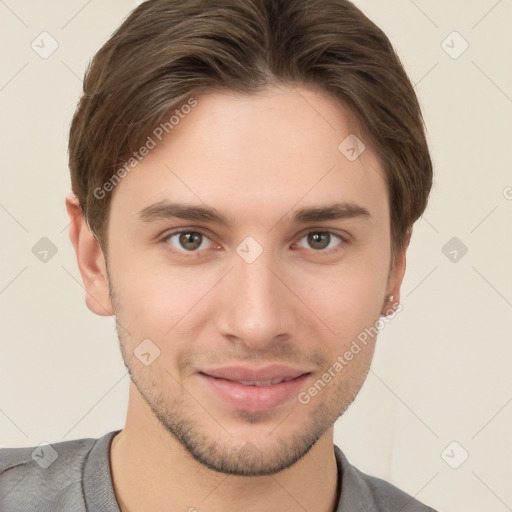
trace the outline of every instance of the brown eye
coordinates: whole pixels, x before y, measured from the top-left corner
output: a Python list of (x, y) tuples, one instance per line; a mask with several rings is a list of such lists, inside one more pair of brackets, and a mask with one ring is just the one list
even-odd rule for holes
[(315, 249), (325, 249), (329, 245), (330, 239), (330, 233), (309, 233), (308, 236), (308, 243)]
[(201, 248), (207, 248), (203, 246), (205, 241), (209, 239), (203, 233), (195, 231), (182, 231), (170, 234), (166, 239), (167, 242), (179, 251), (184, 252), (192, 252), (196, 251)]
[(185, 234), (180, 234), (179, 238), (179, 242), (182, 247), (188, 250), (195, 250), (200, 247), (202, 239), (202, 235), (198, 233), (183, 233)]
[[(310, 248), (317, 251), (321, 251), (333, 248), (337, 245), (336, 241), (343, 242), (343, 240), (340, 236), (328, 231), (311, 231), (304, 236), (301, 240), (306, 239), (307, 244), (306, 248)], [(304, 247), (304, 245), (301, 246), (299, 242), (299, 246)]]

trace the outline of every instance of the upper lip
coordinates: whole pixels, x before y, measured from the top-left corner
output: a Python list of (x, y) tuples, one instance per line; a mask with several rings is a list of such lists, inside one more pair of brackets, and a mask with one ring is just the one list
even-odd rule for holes
[(270, 365), (256, 369), (244, 366), (233, 366), (210, 369), (204, 369), (199, 372), (218, 378), (235, 381), (266, 381), (280, 378), (287, 379), (292, 379), (300, 376), (306, 373), (311, 373), (307, 370), (283, 365)]

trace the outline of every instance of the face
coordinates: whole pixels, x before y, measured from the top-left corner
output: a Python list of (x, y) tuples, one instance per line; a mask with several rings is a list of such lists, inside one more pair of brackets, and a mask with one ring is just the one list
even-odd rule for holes
[(124, 360), (138, 391), (165, 429), (181, 442), (194, 458), (214, 470), (232, 474), (263, 475), (287, 468), (308, 452), (355, 398), (368, 372), (376, 340), (370, 338), (348, 362), (344, 355), (363, 331), (378, 322), (388, 292), (397, 298), (401, 275), (391, 267), (389, 205), (384, 173), (369, 145), (357, 159), (349, 158), (337, 147), (351, 133), (366, 141), (352, 121), (349, 111), (326, 94), (306, 88), (274, 89), (251, 97), (221, 92), (198, 97), (198, 103), (113, 191), (109, 224), (108, 281)]

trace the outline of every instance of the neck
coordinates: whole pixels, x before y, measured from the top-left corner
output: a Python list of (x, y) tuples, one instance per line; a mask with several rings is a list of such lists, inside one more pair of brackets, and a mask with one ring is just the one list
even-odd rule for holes
[[(275, 474), (255, 477), (223, 474), (207, 468), (194, 459), (176, 438), (166, 431), (134, 388), (132, 382), (126, 426), (112, 441), (110, 452), (113, 486), (121, 512), (167, 512), (171, 510), (219, 512), (229, 510), (260, 511), (264, 509), (269, 512), (286, 510), (292, 512), (335, 512), (339, 500), (338, 473), (333, 444), (333, 427), (327, 430), (306, 455), (290, 467)], [(137, 401), (137, 407), (130, 407)]]

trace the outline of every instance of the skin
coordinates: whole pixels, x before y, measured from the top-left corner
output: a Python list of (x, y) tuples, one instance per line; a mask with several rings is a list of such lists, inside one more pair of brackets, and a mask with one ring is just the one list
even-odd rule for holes
[[(276, 362), (312, 371), (302, 389), (308, 390), (366, 328), (375, 324), (390, 307), (389, 294), (399, 303), (407, 243), (391, 261), (389, 202), (384, 173), (371, 145), (352, 163), (337, 148), (350, 133), (366, 141), (349, 110), (321, 91), (305, 87), (276, 87), (250, 97), (228, 92), (198, 96), (198, 104), (113, 191), (109, 228), (108, 262), (90, 231), (71, 193), (66, 202), (71, 221), (70, 236), (87, 293), (87, 306), (97, 315), (115, 315), (123, 357), (131, 376), (126, 427), (111, 442), (111, 467), (115, 491), (122, 511), (157, 511), (182, 510), (235, 511), (294, 511), (329, 512), (335, 510), (339, 497), (337, 468), (333, 448), (333, 424), (355, 398), (369, 371), (376, 338), (372, 339), (306, 406), (294, 397), (278, 407), (264, 412), (235, 411), (203, 385), (197, 373), (199, 369), (240, 363), (259, 367)], [(139, 211), (164, 199), (214, 207), (233, 221), (228, 227), (215, 223), (171, 218), (145, 222), (138, 218)], [(368, 209), (368, 216), (296, 224), (290, 221), (297, 208), (324, 206), (342, 200)], [(249, 264), (235, 250), (248, 235), (254, 238), (263, 250), (257, 259)], [(133, 355), (143, 339), (150, 339), (161, 353), (148, 367)], [(176, 228), (205, 234), (195, 251), (168, 232)], [(308, 233), (332, 231), (332, 237), (315, 246)]]

